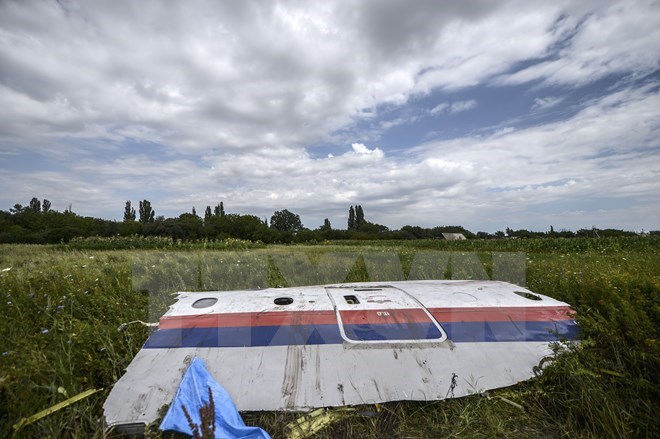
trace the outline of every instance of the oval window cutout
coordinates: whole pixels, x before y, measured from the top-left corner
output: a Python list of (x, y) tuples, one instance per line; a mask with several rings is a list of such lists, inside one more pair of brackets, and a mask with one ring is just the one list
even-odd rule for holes
[(527, 299), (532, 300), (539, 301), (543, 299), (539, 296), (526, 292), (518, 291), (514, 291), (514, 293), (518, 295)]
[(192, 304), (192, 307), (197, 309), (210, 307), (216, 304), (218, 300), (217, 298), (203, 298), (196, 301)]
[(293, 303), (293, 299), (290, 297), (279, 297), (273, 300), (276, 305), (289, 305)]

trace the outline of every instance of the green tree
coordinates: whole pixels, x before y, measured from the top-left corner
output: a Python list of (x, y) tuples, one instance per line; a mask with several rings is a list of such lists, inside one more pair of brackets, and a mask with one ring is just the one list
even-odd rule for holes
[(476, 234), (476, 237), (479, 239), (490, 239), (494, 236), (486, 232), (480, 231), (479, 230)]
[[(130, 200), (126, 202), (125, 209), (123, 217), (123, 222), (128, 222), (135, 221), (136, 217), (136, 213), (135, 209), (131, 207), (131, 202)], [(44, 205), (45, 203), (48, 200), (44, 200)]]
[(14, 208), (10, 208), (10, 212), (14, 214), (20, 213), (24, 211), (26, 209), (20, 204), (16, 203), (13, 207)]
[(348, 224), (348, 230), (353, 230), (356, 228), (356, 224), (355, 211), (353, 206), (351, 205), (349, 209)]
[(51, 203), (48, 199), (44, 199), (42, 205), (42, 212), (45, 213), (49, 212), (51, 209)]
[(363, 227), (366, 223), (364, 216), (364, 213), (361, 205), (356, 205), (355, 208), (355, 228), (358, 230)]
[(29, 206), (29, 210), (36, 213), (41, 212), (41, 203), (39, 199), (35, 197), (33, 197), (30, 202)]
[(213, 215), (212, 211), (210, 206), (207, 206), (205, 210), (204, 220), (204, 224), (206, 225), (210, 224), (210, 221)]
[(277, 230), (267, 228), (259, 217), (252, 215), (226, 214), (224, 217), (214, 219), (219, 225), (218, 230), (221, 236), (230, 236), (235, 238), (251, 240), (261, 240), (264, 242), (272, 242), (276, 240), (278, 236)]
[(202, 222), (201, 218), (194, 214), (189, 213), (185, 213), (180, 215), (176, 222), (183, 232), (184, 239), (191, 240), (195, 240), (204, 237), (204, 231)]
[(281, 211), (276, 211), (271, 218), (271, 227), (281, 232), (295, 232), (302, 229), (302, 223), (299, 215), (295, 214), (285, 209)]
[(215, 206), (214, 210), (214, 214), (216, 217), (220, 217), (225, 215), (224, 207), (222, 201), (217, 205)]
[(328, 218), (325, 218), (324, 220), (324, 224), (321, 226), (319, 228), (320, 231), (328, 231), (332, 230), (331, 224)]
[(409, 234), (416, 239), (423, 239), (432, 237), (430, 230), (417, 226), (406, 225), (400, 229)]
[(154, 223), (155, 212), (151, 206), (151, 203), (146, 199), (139, 202), (139, 221), (144, 224), (149, 223)]

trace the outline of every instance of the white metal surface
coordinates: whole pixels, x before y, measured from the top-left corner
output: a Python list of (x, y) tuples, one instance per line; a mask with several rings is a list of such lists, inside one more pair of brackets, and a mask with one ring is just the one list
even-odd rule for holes
[[(408, 281), (404, 282), (367, 283), (230, 292), (183, 293), (161, 320), (160, 329), (153, 334), (114, 387), (104, 406), (107, 426), (153, 422), (161, 407), (171, 402), (187, 364), (195, 356), (204, 358), (209, 371), (227, 390), (240, 410), (305, 410), (316, 407), (348, 405), (403, 400), (433, 400), (461, 396), (514, 384), (533, 376), (533, 369), (550, 351), (550, 344), (559, 334), (574, 339), (577, 329), (566, 304), (508, 283), (488, 281)], [(218, 299), (213, 306), (197, 309), (192, 305), (202, 298)], [(289, 305), (275, 305), (274, 300), (284, 298), (293, 299)]]

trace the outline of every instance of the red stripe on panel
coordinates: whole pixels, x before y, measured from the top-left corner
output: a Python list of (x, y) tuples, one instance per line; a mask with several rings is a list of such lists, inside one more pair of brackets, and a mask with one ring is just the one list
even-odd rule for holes
[[(207, 314), (199, 315), (165, 316), (160, 319), (159, 329), (226, 327), (241, 327), (338, 324), (334, 310), (318, 310), (316, 311), (275, 311)], [(447, 308), (429, 308), (430, 312), (439, 323), (461, 322), (535, 321), (558, 321), (574, 319), (574, 312), (567, 306), (554, 306), (552, 307), (469, 307)], [(425, 323), (431, 320), (426, 312), (420, 308), (403, 309), (345, 310), (340, 311), (343, 324), (386, 324), (409, 323)]]
[(238, 327), (263, 326), (308, 325), (337, 324), (335, 312), (331, 310), (325, 310), (323, 311), (273, 311), (256, 313), (250, 312), (175, 316), (165, 316), (160, 319), (159, 328), (164, 329), (187, 328), (218, 327)]
[(422, 308), (412, 308), (408, 309), (385, 309), (363, 310), (340, 310), (341, 320), (344, 325), (361, 324), (386, 324), (409, 323), (427, 323), (432, 321), (428, 314)]
[(430, 312), (438, 322), (476, 322), (519, 321), (549, 321), (572, 320), (574, 317), (574, 312), (567, 306), (549, 306), (547, 307), (473, 307), (451, 308), (429, 308)]

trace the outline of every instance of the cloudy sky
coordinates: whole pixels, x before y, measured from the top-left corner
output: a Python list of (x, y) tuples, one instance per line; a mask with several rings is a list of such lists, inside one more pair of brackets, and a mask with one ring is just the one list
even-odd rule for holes
[(635, 230), (660, 229), (660, 9), (659, 1), (384, 1), (289, 2), (285, 1), (49, 1), (2, 0), (0, 6), (0, 209), (7, 210), (16, 203), (27, 204), (33, 196), (50, 199), (55, 209), (120, 220), (126, 200), (150, 200), (158, 215), (174, 216), (223, 201), (227, 211), (268, 217), (284, 208), (299, 214), (307, 228), (317, 228), (327, 216), (335, 228), (345, 228), (349, 205), (362, 204), (367, 219), (396, 229), (406, 224), (428, 226), (460, 224), (472, 230), (496, 231), (507, 227), (537, 230), (611, 227)]

